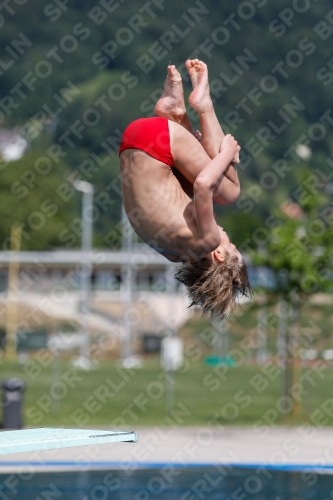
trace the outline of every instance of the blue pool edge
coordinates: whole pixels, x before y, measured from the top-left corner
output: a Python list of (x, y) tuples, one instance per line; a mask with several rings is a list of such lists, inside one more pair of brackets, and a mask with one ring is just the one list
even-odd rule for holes
[(297, 464), (276, 464), (256, 463), (204, 462), (191, 463), (159, 462), (113, 462), (109, 461), (89, 462), (57, 461), (40, 462), (26, 461), (7, 461), (5, 462), (0, 462), (0, 475), (1, 473), (1, 467), (35, 467), (39, 469), (46, 469), (50, 467), (59, 467), (65, 472), (66, 467), (71, 468), (80, 469), (84, 467), (88, 467), (92, 469), (121, 469), (125, 470), (129, 469), (133, 470), (138, 469), (157, 469), (169, 467), (180, 469), (207, 468), (214, 468), (229, 467), (237, 469), (263, 469), (277, 471), (303, 472), (308, 471), (320, 474), (324, 474), (329, 472), (333, 472), (333, 465)]

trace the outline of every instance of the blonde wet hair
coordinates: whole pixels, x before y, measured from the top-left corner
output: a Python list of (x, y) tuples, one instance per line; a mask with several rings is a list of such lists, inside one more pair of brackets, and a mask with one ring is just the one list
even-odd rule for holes
[(203, 315), (208, 315), (214, 320), (220, 320), (229, 315), (232, 309), (237, 303), (241, 296), (251, 297), (253, 293), (248, 277), (247, 267), (243, 259), (240, 259), (236, 256), (226, 252), (224, 261), (222, 262), (205, 258), (194, 261), (184, 263), (182, 267), (175, 275), (176, 279), (185, 285), (191, 302), (189, 307), (196, 305), (202, 308)]

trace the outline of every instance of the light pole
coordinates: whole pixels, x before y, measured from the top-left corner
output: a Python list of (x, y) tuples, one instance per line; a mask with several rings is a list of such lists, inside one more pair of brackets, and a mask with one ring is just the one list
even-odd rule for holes
[(174, 277), (175, 269), (175, 265), (170, 262), (167, 266), (165, 271), (166, 291), (168, 302), (168, 318), (166, 326), (167, 328), (167, 339), (170, 341), (165, 345), (169, 352), (166, 355), (166, 364), (165, 368), (166, 384), (166, 413), (170, 413), (174, 409), (175, 389), (175, 381), (173, 353), (172, 342), (175, 336), (175, 328), (173, 318), (176, 286), (176, 282)]
[(133, 231), (125, 211), (124, 205), (122, 205), (121, 221), (122, 235), (122, 254), (124, 261), (121, 267), (121, 277), (120, 296), (122, 307), (122, 316), (123, 314), (122, 325), (123, 329), (122, 336), (122, 364), (126, 363), (131, 356), (132, 352), (131, 339), (131, 324), (127, 313), (131, 306), (132, 300), (132, 274), (131, 255), (133, 247)]
[(82, 225), (81, 267), (80, 286), (81, 290), (80, 313), (80, 317), (82, 341), (80, 345), (80, 355), (75, 362), (76, 367), (89, 370), (91, 368), (90, 351), (90, 334), (89, 323), (90, 301), (92, 266), (91, 258), (93, 227), (93, 219), (92, 215), (94, 188), (92, 184), (81, 180), (77, 180), (72, 183), (75, 189), (83, 193), (82, 200), (82, 216), (81, 214)]
[(17, 358), (17, 333), (18, 311), (18, 298), (19, 282), (20, 266), (18, 254), (21, 246), (21, 229), (19, 226), (13, 225), (11, 229), (10, 246), (10, 259), (8, 269), (7, 315), (6, 322), (5, 355), (7, 359), (16, 360)]
[[(269, 280), (268, 281), (267, 270), (265, 266), (262, 270), (259, 270), (258, 279), (258, 285), (264, 292), (260, 297), (260, 301), (257, 314), (257, 343), (256, 362), (260, 365), (264, 365), (267, 361), (268, 356), (267, 343), (267, 336), (268, 330), (267, 319), (268, 315), (267, 302), (267, 294), (266, 290)], [(264, 245), (259, 245), (258, 249), (258, 253), (266, 257), (267, 251), (267, 247)]]

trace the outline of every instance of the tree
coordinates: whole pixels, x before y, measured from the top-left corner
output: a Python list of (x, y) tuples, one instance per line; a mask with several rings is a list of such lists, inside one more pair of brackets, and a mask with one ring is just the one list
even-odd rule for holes
[(299, 365), (298, 354), (300, 343), (300, 321), (301, 309), (310, 295), (319, 292), (331, 291), (333, 287), (332, 277), (333, 269), (333, 208), (329, 206), (327, 197), (324, 192), (325, 185), (321, 180), (320, 175), (304, 167), (297, 170), (296, 177), (299, 187), (294, 193), (297, 203), (289, 199), (275, 213), (275, 226), (271, 231), (266, 252), (262, 253), (258, 252), (252, 257), (255, 263), (267, 266), (275, 272), (274, 292), (288, 304), (292, 310), (290, 325), (284, 336), (284, 360), (282, 364), (284, 380), (284, 396), (292, 399), (293, 414), (297, 415), (299, 411), (299, 398), (296, 399), (297, 368)]
[[(248, 2), (207, 2), (203, 0), (151, 2), (143, 7), (139, 15), (136, 2), (103, 2), (98, 6), (93, 2), (53, 2), (46, 4), (42, 0), (16, 1), (0, 11), (0, 44), (5, 49), (0, 61), (1, 90), (0, 126), (7, 128), (24, 127), (32, 120), (39, 122), (43, 119), (56, 129), (54, 139), (64, 151), (67, 163), (73, 171), (91, 155), (117, 154), (117, 140), (128, 123), (136, 118), (150, 115), (162, 90), (167, 65), (170, 60), (182, 71), (186, 102), (192, 87), (182, 64), (192, 54), (208, 63), (212, 94), (217, 115), (224, 129), (236, 136), (242, 147), (242, 162), (239, 166), (242, 193), (235, 206), (242, 216), (227, 215), (226, 226), (237, 243), (257, 224), (256, 219), (265, 217), (293, 185), (280, 182), (272, 190), (265, 189), (267, 166), (282, 156), (303, 134), (310, 139), (314, 164), (323, 165), (330, 152), (333, 135), (331, 110), (332, 92), (331, 49), (324, 36), (322, 17), (332, 9), (330, 0), (307, 2), (304, 9), (295, 6), (287, 7), (291, 22), (277, 22), (287, 6), (285, 0)], [(95, 226), (99, 244), (105, 246), (103, 228), (107, 226), (110, 214), (113, 221), (120, 212), (120, 197), (116, 196), (113, 213), (101, 216), (100, 223)], [(111, 182), (116, 175), (105, 166), (91, 180), (89, 173), (83, 173), (82, 179), (102, 186), (108, 173)], [(191, 118), (194, 128), (199, 128), (199, 117), (193, 112)], [(40, 149), (45, 149), (45, 144), (39, 143)], [(0, 220), (0, 226), (7, 221)]]
[(48, 247), (55, 246), (63, 246), (59, 238), (60, 233), (68, 226), (73, 217), (72, 200), (66, 201), (59, 188), (66, 178), (69, 172), (63, 162), (55, 163), (45, 153), (31, 150), (18, 161), (2, 164), (2, 170), (0, 190), (0, 211), (1, 215), (0, 236), (4, 251), (10, 248), (10, 232), (13, 224), (21, 227), (22, 250), (43, 250)]

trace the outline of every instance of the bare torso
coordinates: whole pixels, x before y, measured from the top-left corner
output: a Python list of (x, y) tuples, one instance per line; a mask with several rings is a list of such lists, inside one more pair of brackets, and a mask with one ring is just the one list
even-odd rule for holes
[(190, 259), (198, 250), (196, 224), (194, 218), (194, 204), (185, 192), (169, 166), (161, 162), (138, 149), (127, 149), (120, 156), (124, 208), (135, 231), (142, 240), (171, 261), (182, 261)]

